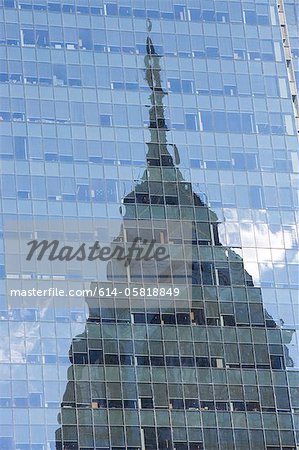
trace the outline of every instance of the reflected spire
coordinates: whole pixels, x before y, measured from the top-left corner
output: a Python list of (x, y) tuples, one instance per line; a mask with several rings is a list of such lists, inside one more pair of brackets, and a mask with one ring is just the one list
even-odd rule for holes
[[(180, 169), (179, 170), (180, 158), (178, 149), (175, 144), (168, 143), (167, 134), (170, 131), (166, 122), (164, 101), (168, 94), (162, 86), (160, 61), (162, 56), (158, 54), (152, 40), (150, 34), (152, 27), (152, 22), (148, 19), (147, 23), (146, 54), (144, 58), (145, 72), (145, 79), (150, 89), (149, 102), (147, 106), (149, 109), (149, 124), (150, 140), (146, 144), (148, 148), (146, 155), (146, 159), (147, 167), (140, 179), (139, 183), (135, 185), (134, 190), (126, 195), (123, 200), (123, 204), (134, 203), (138, 203), (150, 205), (160, 204), (169, 205), (206, 206), (199, 196), (194, 193), (190, 182), (185, 181)], [(215, 213), (211, 211), (210, 216), (212, 222), (217, 222), (217, 217)], [(156, 187), (158, 182), (161, 188)], [(155, 195), (151, 194), (155, 191)], [(119, 209), (123, 212), (122, 208)]]
[[(151, 91), (149, 98), (150, 102), (149, 111), (149, 127), (151, 139), (148, 144), (147, 162), (149, 166), (171, 166), (178, 165), (180, 162), (179, 154), (176, 145), (171, 144), (167, 144), (167, 131), (169, 131), (166, 123), (164, 106), (163, 101), (168, 94), (162, 87), (160, 59), (163, 58), (157, 52), (150, 36), (150, 32), (152, 28), (152, 23), (148, 18), (147, 27), (148, 35), (146, 41), (146, 55), (144, 59), (145, 69), (145, 79)], [(169, 146), (173, 148), (174, 155), (175, 165), (173, 159), (167, 147)]]

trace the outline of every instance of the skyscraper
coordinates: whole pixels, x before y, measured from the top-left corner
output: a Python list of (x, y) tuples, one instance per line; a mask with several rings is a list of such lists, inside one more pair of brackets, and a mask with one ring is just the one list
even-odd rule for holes
[[(126, 271), (118, 260), (109, 262), (106, 286), (128, 288), (131, 295), (116, 295), (115, 301), (98, 295), (86, 299), (86, 319), (75, 303), (63, 311), (52, 308), (9, 308), (3, 311), (3, 378), (1, 399), (4, 425), (0, 442), (3, 449), (232, 449), (296, 449), (296, 413), (298, 406), (296, 335), (296, 305), (295, 226), (292, 185), (296, 159), (296, 92), (291, 80), (294, 71), (285, 58), (288, 48), (280, 33), (285, 25), (275, 3), (203, 2), (151, 2), (150, 7), (137, 2), (101, 4), (97, 1), (83, 4), (5, 1), (3, 6), (9, 71), (2, 76), (7, 109), (3, 111), (3, 202), (8, 219), (62, 219), (67, 223), (85, 218), (121, 218), (122, 226), (118, 238), (124, 247), (135, 237), (153, 238), (168, 249), (170, 257), (165, 263), (152, 266), (136, 261)], [(133, 289), (158, 289), (158, 298), (143, 295), (133, 298)], [(27, 265), (5, 273), (8, 279), (29, 274)], [(172, 289), (171, 301), (164, 303), (162, 289)], [(180, 292), (177, 299), (172, 295), (176, 287)]]

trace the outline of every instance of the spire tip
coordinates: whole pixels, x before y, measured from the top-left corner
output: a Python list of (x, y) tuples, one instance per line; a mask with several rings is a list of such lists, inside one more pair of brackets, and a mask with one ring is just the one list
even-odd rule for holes
[(150, 19), (147, 19), (146, 24), (147, 31), (150, 32), (152, 29), (152, 23)]

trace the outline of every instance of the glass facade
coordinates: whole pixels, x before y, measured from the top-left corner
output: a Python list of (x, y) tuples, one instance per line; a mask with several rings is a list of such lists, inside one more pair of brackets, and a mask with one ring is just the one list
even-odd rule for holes
[[(35, 277), (27, 264), (8, 269), (4, 264), (5, 234), (2, 243), (0, 387), (0, 448), (4, 450), (104, 450), (298, 449), (299, 380), (298, 335), (298, 280), (295, 189), (298, 156), (296, 67), (296, 6), (295, 2), (184, 0), (121, 0), (109, 3), (98, 0), (56, 1), (2, 0), (1, 5), (1, 186), (2, 224), (34, 220), (31, 238), (39, 233), (39, 222), (61, 220), (66, 226), (86, 220), (122, 221), (117, 241), (126, 246), (137, 233), (142, 239), (152, 238), (169, 250), (169, 260), (151, 270), (138, 259), (127, 269), (115, 258), (107, 266), (107, 283), (90, 280), (94, 295), (60, 308), (54, 297), (35, 306), (7, 301), (9, 281)], [(76, 272), (58, 274), (66, 285)], [(110, 297), (112, 289), (123, 295)], [(104, 297), (99, 294), (102, 285), (106, 289)]]

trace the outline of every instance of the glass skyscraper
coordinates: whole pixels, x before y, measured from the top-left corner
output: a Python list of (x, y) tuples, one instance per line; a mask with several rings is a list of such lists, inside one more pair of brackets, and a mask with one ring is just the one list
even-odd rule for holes
[[(0, 378), (0, 450), (105, 450), (165, 450), (298, 449), (299, 370), (298, 345), (298, 281), (295, 190), (298, 155), (297, 43), (298, 19), (296, 2), (184, 0), (123, 0), (107, 3), (97, 0), (55, 1), (3, 0), (1, 12), (1, 161), (2, 175), (1, 194), (3, 234), (2, 247)], [(22, 236), (47, 239), (39, 224), (47, 222), (51, 231), (62, 222), (65, 231), (61, 238), (73, 232), (72, 223), (83, 233), (83, 224), (119, 221), (119, 232), (111, 244), (128, 248), (136, 236), (154, 241), (168, 251), (168, 257), (163, 263), (135, 260), (128, 266), (115, 257), (107, 265), (107, 280), (103, 283), (93, 276), (86, 276), (93, 295), (80, 300), (68, 297), (62, 305), (54, 295), (32, 302), (23, 297), (12, 299), (10, 289), (29, 282), (52, 286), (84, 283), (75, 267), (66, 265), (65, 272), (38, 275), (26, 259), (19, 265), (16, 252), (22, 253)], [(17, 241), (12, 261), (3, 257), (10, 252), (10, 236)]]

